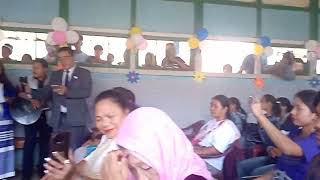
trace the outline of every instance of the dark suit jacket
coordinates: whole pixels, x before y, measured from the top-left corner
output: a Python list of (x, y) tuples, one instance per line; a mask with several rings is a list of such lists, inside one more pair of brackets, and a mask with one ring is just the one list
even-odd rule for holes
[(90, 118), (89, 111), (86, 100), (91, 94), (92, 88), (92, 84), (91, 73), (87, 70), (80, 67), (76, 67), (72, 75), (72, 77), (68, 85), (68, 90), (66, 94), (62, 96), (57, 94), (52, 91), (51, 85), (62, 85), (63, 70), (52, 72), (49, 83), (48, 85), (41, 89), (32, 91), (33, 98), (43, 98), (50, 97), (52, 101), (51, 106), (51, 110), (52, 114), (48, 121), (48, 124), (55, 129), (57, 129), (61, 113), (60, 112), (60, 107), (63, 101), (66, 101), (67, 115), (67, 123), (72, 126), (85, 126), (87, 122)]

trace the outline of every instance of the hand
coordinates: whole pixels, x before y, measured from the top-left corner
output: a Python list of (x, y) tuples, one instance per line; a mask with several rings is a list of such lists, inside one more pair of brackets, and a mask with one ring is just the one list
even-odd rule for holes
[(63, 85), (59, 85), (59, 86), (53, 88), (53, 92), (54, 92), (60, 95), (65, 95), (67, 91), (67, 87)]
[(41, 102), (40, 101), (35, 99), (31, 99), (30, 101), (32, 105), (33, 108), (36, 109), (40, 108), (41, 106)]
[(268, 153), (270, 157), (275, 158), (281, 156), (282, 153), (278, 148), (274, 147), (268, 147)]
[[(53, 153), (55, 152), (52, 153), (56, 160), (54, 160), (50, 158), (44, 166), (47, 169), (46, 174), (47, 178), (52, 178), (56, 180), (64, 180), (71, 179), (75, 169), (75, 165), (72, 159), (72, 158), (69, 160), (66, 159), (58, 153), (57, 152)], [(68, 157), (73, 157), (73, 156), (70, 152)]]
[(127, 180), (129, 176), (128, 160), (126, 158), (124, 153), (118, 150), (119, 151), (113, 151), (109, 153), (108, 154), (105, 158), (103, 164), (102, 171), (101, 173), (104, 180)]
[(253, 100), (252, 101), (250, 105), (251, 106), (251, 110), (255, 116), (258, 116), (263, 115), (263, 112), (261, 108), (261, 104), (259, 99), (255, 97), (251, 99)]

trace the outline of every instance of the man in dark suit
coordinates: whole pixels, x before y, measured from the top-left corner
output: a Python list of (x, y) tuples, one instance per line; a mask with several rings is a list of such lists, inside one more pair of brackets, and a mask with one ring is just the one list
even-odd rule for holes
[(52, 103), (51, 107), (52, 117), (48, 120), (48, 124), (53, 128), (54, 132), (61, 132), (66, 131), (71, 133), (70, 145), (73, 150), (80, 146), (84, 139), (87, 132), (87, 128), (85, 126), (90, 118), (89, 112), (87, 104), (86, 99), (91, 95), (92, 85), (91, 73), (87, 70), (77, 66), (73, 57), (73, 51), (68, 47), (61, 47), (57, 52), (57, 59), (61, 62), (63, 69), (52, 73), (50, 79), (49, 84), (44, 90), (38, 91), (33, 91), (32, 96), (37, 97), (35, 96), (42, 97), (51, 96)]

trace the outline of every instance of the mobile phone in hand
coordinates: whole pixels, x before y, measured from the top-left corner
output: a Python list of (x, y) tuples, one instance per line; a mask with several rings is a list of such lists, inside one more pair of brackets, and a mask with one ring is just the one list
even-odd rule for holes
[[(61, 155), (67, 159), (68, 159), (68, 155), (70, 142), (70, 132), (60, 132), (62, 133), (58, 133), (52, 136), (50, 142), (50, 152), (57, 152)], [(55, 160), (56, 160), (54, 156), (52, 154), (51, 158)]]

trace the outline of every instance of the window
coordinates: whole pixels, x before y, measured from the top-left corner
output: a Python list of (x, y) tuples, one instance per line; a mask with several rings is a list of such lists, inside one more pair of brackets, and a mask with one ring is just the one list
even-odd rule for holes
[(239, 71), (243, 61), (246, 56), (253, 53), (254, 44), (252, 43), (239, 42), (223, 41), (219, 41), (207, 40), (203, 42), (201, 50), (202, 58), (202, 70), (203, 72), (207, 72), (222, 73), (223, 71), (223, 66), (227, 64), (231, 64), (233, 71), (232, 69), (233, 73), (235, 73)]
[(278, 62), (282, 59), (282, 55), (286, 52), (290, 51), (294, 54), (295, 58), (300, 58), (304, 61), (302, 62), (307, 62), (307, 50), (302, 48), (294, 48), (276, 47), (272, 47), (273, 51), (273, 55), (269, 57), (268, 58), (268, 65), (272, 65)]
[(176, 42), (172, 41), (154, 40), (147, 40), (148, 44), (146, 50), (143, 50), (139, 51), (139, 66), (145, 64), (145, 55), (149, 52), (154, 54), (156, 58), (157, 65), (161, 66), (162, 61), (165, 57), (166, 44), (169, 43), (174, 43), (175, 45), (177, 56), (178, 56), (183, 59), (186, 63), (186, 64), (190, 64), (190, 50), (189, 46), (187, 42)]
[(94, 56), (94, 46), (97, 45), (101, 45), (103, 48), (103, 53), (101, 57), (103, 60), (107, 60), (107, 56), (109, 52), (110, 53), (114, 55), (114, 60), (113, 64), (115, 65), (119, 63), (124, 61), (123, 58), (123, 54), (126, 49), (126, 38), (107, 37), (101, 36), (93, 36), (85, 35), (84, 34), (83, 39), (82, 51), (90, 56)]

